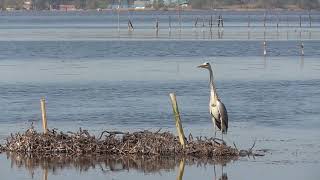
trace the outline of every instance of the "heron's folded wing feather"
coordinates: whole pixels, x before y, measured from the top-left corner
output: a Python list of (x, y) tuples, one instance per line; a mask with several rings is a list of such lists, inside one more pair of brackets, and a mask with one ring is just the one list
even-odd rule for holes
[(222, 102), (221, 102), (217, 104), (218, 110), (220, 114), (220, 117), (222, 121), (226, 127), (227, 129), (228, 127), (228, 117), (227, 110), (225, 106)]

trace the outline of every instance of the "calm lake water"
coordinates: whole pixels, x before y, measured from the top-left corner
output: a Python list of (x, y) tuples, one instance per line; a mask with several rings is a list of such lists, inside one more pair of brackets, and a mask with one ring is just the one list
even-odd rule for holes
[[(120, 34), (117, 29), (117, 13), (110, 12), (2, 12), (0, 18), (0, 143), (12, 132), (23, 132), (33, 123), (41, 131), (40, 97), (47, 97), (48, 127), (66, 131), (76, 131), (80, 126), (95, 134), (105, 130), (135, 131), (145, 129), (175, 132), (169, 97), (169, 92), (176, 92), (186, 134), (192, 133), (197, 136), (213, 136), (213, 129), (208, 110), (209, 89), (208, 84), (208, 72), (195, 67), (207, 61), (212, 64), (219, 94), (229, 113), (229, 131), (227, 137), (228, 143), (235, 142), (240, 149), (249, 149), (256, 138), (256, 149), (267, 149), (266, 157), (244, 158), (225, 164), (186, 164), (183, 179), (219, 179), (222, 175), (222, 165), (224, 175), (231, 179), (319, 179), (320, 175), (320, 105), (320, 12), (312, 12), (312, 26), (309, 27), (308, 12), (267, 12), (267, 30), (263, 26), (264, 12), (186, 12), (182, 12), (181, 32), (177, 12), (121, 12), (120, 17)], [(172, 164), (152, 171), (142, 167), (132, 166), (126, 170), (116, 171), (109, 165), (93, 162), (91, 166), (84, 168), (78, 163), (56, 166), (45, 160), (33, 169), (15, 162), (22, 158), (6, 154), (0, 154), (0, 173), (4, 179), (42, 179), (48, 172), (48, 179), (151, 179), (175, 179), (179, 169), (179, 162), (173, 163), (169, 160), (164, 161)], [(211, 33), (206, 20), (211, 16), (216, 17), (221, 13), (225, 18), (225, 27), (219, 30), (216, 26)], [(128, 32), (127, 27), (129, 17), (136, 28), (133, 32)], [(267, 41), (267, 57), (262, 56), (264, 37)], [(159, 19), (160, 29), (157, 35), (154, 29), (155, 19)], [(202, 20), (198, 28), (193, 27), (197, 16)], [(300, 45), (303, 40), (305, 56), (300, 56)], [(168, 29), (169, 15), (172, 19), (171, 34)], [(299, 15), (302, 15), (302, 28), (299, 27)], [(247, 27), (249, 14), (252, 27)], [(115, 167), (124, 165), (118, 160)], [(275, 27), (279, 18), (279, 29)], [(161, 167), (160, 161), (154, 161)], [(207, 23), (202, 28), (203, 20)]]

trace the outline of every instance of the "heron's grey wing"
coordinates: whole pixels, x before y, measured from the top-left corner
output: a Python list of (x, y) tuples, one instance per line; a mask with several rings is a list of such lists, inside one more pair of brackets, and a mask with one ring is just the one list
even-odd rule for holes
[(220, 101), (221, 102), (217, 104), (220, 115), (220, 120), (221, 118), (222, 124), (223, 122), (226, 128), (227, 130), (228, 128), (228, 117), (227, 110), (224, 104)]

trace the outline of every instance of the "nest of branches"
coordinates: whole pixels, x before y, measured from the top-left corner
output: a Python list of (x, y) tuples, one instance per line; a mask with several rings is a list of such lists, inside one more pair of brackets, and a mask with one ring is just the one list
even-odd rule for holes
[[(126, 133), (117, 131), (103, 131), (98, 138), (92, 135), (86, 130), (81, 129), (77, 132), (69, 132), (65, 133), (54, 130), (49, 130), (46, 134), (37, 132), (32, 127), (23, 133), (12, 134), (7, 139), (6, 145), (0, 146), (0, 151), (4, 152), (13, 152), (23, 154), (33, 154), (52, 157), (56, 156), (60, 154), (65, 154), (74, 156), (91, 155), (114, 155), (123, 156), (127, 155), (160, 156), (167, 156), (171, 157), (180, 156), (191, 156), (197, 158), (215, 158), (238, 157), (243, 155), (243, 151), (239, 151), (236, 147), (227, 146), (223, 141), (211, 138), (194, 138), (190, 135), (185, 148), (181, 147), (178, 137), (171, 133), (158, 131), (154, 132), (148, 131), (142, 131), (130, 133)], [(244, 155), (249, 155), (249, 152)]]

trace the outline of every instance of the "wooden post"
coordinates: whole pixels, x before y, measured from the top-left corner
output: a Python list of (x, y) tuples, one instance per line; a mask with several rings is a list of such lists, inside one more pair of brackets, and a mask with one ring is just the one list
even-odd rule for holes
[(178, 130), (179, 140), (180, 142), (184, 149), (186, 145), (185, 137), (182, 125), (180, 116), (177, 102), (175, 93), (170, 93), (170, 97), (172, 105), (174, 116), (176, 124), (177, 132)]
[(312, 25), (312, 20), (310, 10), (309, 12), (309, 26), (311, 29)]
[(46, 111), (46, 107), (45, 98), (41, 98), (40, 103), (41, 101), (41, 105), (42, 119), (42, 123), (44, 134), (48, 133), (47, 132), (47, 122)]
[(184, 158), (180, 160), (179, 168), (178, 175), (176, 179), (178, 180), (182, 180), (183, 179), (185, 164), (185, 159)]

